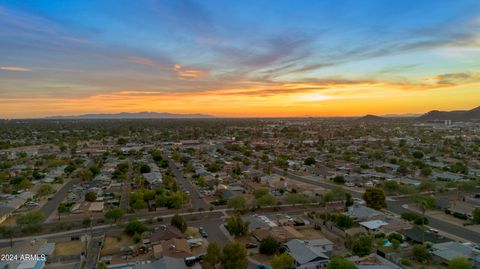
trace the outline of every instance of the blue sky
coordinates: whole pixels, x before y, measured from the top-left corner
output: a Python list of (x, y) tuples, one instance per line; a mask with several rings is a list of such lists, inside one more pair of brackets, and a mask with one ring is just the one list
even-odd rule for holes
[[(206, 96), (222, 93), (211, 101), (226, 102), (227, 98), (252, 95), (276, 98), (302, 91), (325, 95), (325, 100), (341, 95), (346, 85), (357, 85), (360, 89), (366, 82), (385, 85), (384, 91), (401, 86), (437, 91), (441, 76), (451, 74), (449, 84), (456, 86), (470, 85), (465, 98), (470, 99), (474, 93), (471, 84), (478, 82), (480, 67), (480, 1), (272, 1), (156, 1), (152, 0), (138, 1), (113, 0), (91, 1), (0, 1), (0, 98), (0, 102), (17, 102), (17, 106), (10, 105), (14, 112), (0, 111), (9, 116), (28, 116), (32, 113), (46, 115), (91, 112), (92, 108), (75, 105), (75, 101), (111, 96), (131, 100), (131, 108), (124, 104), (110, 107), (105, 111), (141, 109), (134, 97), (138, 95), (153, 95), (164, 108), (166, 101), (184, 94)], [(42, 98), (52, 103), (63, 98), (73, 102), (74, 107), (66, 109), (57, 104), (44, 109), (26, 110), (27, 99)], [(242, 115), (218, 106), (217, 110), (208, 112), (221, 115)], [(172, 111), (187, 112), (197, 107), (175, 105)], [(351, 96), (352, 88), (345, 90), (347, 98), (359, 99), (360, 95)], [(319, 115), (318, 111), (307, 107), (305, 113)], [(293, 90), (291, 84), (304, 85), (308, 83), (308, 88), (297, 87)], [(246, 103), (252, 110), (249, 115), (255, 114), (253, 104)], [(260, 104), (255, 104), (260, 116), (262, 110)], [(285, 107), (290, 99), (286, 98), (282, 103)]]

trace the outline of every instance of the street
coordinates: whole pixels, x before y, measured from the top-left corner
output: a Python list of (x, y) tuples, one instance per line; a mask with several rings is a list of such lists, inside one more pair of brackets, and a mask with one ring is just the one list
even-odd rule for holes
[[(449, 223), (432, 217), (426, 216), (429, 221), (429, 226), (472, 242), (476, 243), (480, 242), (480, 234), (478, 233), (460, 226)], [(290, 179), (319, 186), (328, 189), (332, 189), (333, 185), (313, 180), (304, 178), (290, 173), (287, 173), (286, 177), (290, 178)], [(394, 213), (399, 215), (404, 212), (415, 212), (414, 210), (402, 208), (402, 204), (406, 201), (387, 201), (388, 210)], [(362, 193), (351, 191), (345, 188), (345, 191), (349, 192), (353, 197), (358, 198), (362, 198)], [(283, 176), (286, 173), (282, 170), (277, 168), (273, 168), (273, 171), (278, 174)]]
[(167, 160), (172, 171), (176, 179), (178, 184), (190, 193), (190, 200), (192, 207), (196, 209), (201, 208), (205, 209), (206, 211), (209, 207), (209, 205), (201, 198), (199, 193), (189, 180), (184, 177), (183, 174), (176, 165), (174, 161), (169, 158), (165, 155), (162, 155), (163, 158)]
[(48, 217), (57, 209), (59, 204), (64, 200), (70, 190), (75, 184), (79, 184), (80, 180), (78, 178), (74, 178), (70, 180), (70, 181), (63, 185), (61, 189), (55, 193), (53, 197), (49, 200), (48, 200), (46, 204), (41, 207), (40, 210), (46, 217), (46, 220), (48, 220)]

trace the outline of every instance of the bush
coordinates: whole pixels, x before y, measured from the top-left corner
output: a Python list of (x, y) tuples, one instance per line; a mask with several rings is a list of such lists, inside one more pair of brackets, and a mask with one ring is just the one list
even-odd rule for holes
[(268, 236), (261, 241), (259, 247), (259, 251), (261, 254), (272, 255), (276, 253), (279, 249), (281, 245), (276, 239), (270, 236)]

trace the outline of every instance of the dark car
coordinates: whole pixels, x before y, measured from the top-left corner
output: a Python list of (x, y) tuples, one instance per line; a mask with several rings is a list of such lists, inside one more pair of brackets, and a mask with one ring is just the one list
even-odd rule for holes
[(252, 243), (246, 243), (245, 246), (245, 248), (250, 249), (255, 248), (258, 246), (256, 244)]
[(207, 232), (201, 227), (200, 227), (199, 232), (200, 234), (203, 238), (207, 238), (208, 236)]

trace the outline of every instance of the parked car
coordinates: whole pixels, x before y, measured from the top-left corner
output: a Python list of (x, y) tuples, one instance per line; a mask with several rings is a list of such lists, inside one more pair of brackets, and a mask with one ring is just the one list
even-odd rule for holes
[(245, 248), (250, 249), (258, 247), (257, 246), (257, 244), (251, 243), (246, 243), (245, 246)]

